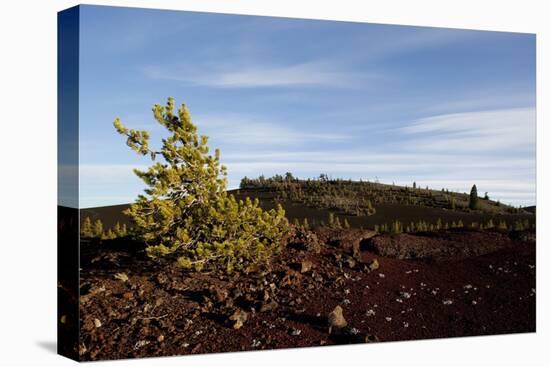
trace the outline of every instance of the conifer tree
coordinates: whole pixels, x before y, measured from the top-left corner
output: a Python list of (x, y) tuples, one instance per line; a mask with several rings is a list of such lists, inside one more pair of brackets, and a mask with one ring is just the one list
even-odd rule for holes
[(112, 229), (107, 230), (109, 231), (103, 233), (101, 237), (103, 239), (115, 239), (117, 237), (115, 233)]
[(350, 227), (350, 225), (347, 219), (348, 218), (344, 218), (344, 227), (345, 229), (349, 229)]
[(393, 223), (392, 221), (391, 233), (396, 234), (402, 233), (403, 231), (402, 223), (400, 221), (396, 220)]
[(115, 227), (114, 225), (113, 231), (116, 237), (123, 237), (122, 230), (122, 228), (119, 222), (116, 222)]
[(336, 229), (340, 229), (342, 228), (341, 223), (339, 219), (339, 217), (335, 217), (334, 224), (333, 228), (334, 227)]
[[(187, 107), (183, 104), (176, 112), (174, 98), (169, 98), (166, 106), (156, 105), (152, 108), (155, 120), (171, 134), (163, 140), (160, 150), (154, 150), (149, 146), (149, 132), (125, 128), (118, 117), (113, 124), (118, 133), (126, 137), (126, 144), (139, 154), (157, 162), (144, 171), (134, 169), (135, 174), (148, 186), (125, 213), (131, 217), (135, 233), (147, 244), (147, 254), (153, 258), (168, 257), (176, 259), (178, 264), (185, 268), (206, 269), (223, 269), (228, 272), (251, 270), (256, 264), (268, 261), (271, 256), (280, 250), (283, 237), (288, 230), (288, 222), (280, 205), (269, 211), (261, 210), (258, 200), (236, 200), (234, 196), (226, 192), (226, 169), (220, 162), (220, 153), (217, 149), (214, 155), (209, 154), (208, 137), (198, 135), (197, 128), (192, 121)], [(162, 161), (156, 161), (156, 157), (162, 157)]]
[(86, 237), (93, 237), (93, 232), (92, 223), (90, 217), (87, 216), (83, 221), (80, 230), (81, 236)]
[(334, 214), (332, 213), (333, 212), (329, 213), (329, 227), (334, 228), (335, 222)]
[(450, 209), (454, 210), (456, 207), (456, 202), (454, 197), (451, 197), (450, 200)]
[(94, 223), (92, 232), (94, 237), (101, 238), (103, 234), (103, 224), (101, 220), (99, 219), (97, 219)]
[(479, 206), (479, 200), (477, 194), (477, 188), (475, 184), (474, 184), (471, 189), (469, 200), (469, 208), (472, 210), (477, 210)]

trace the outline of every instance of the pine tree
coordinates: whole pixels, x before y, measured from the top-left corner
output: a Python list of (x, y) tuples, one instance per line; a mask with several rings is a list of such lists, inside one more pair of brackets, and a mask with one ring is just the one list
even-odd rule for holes
[(516, 231), (523, 231), (525, 229), (524, 226), (523, 222), (521, 220), (517, 220), (514, 224), (513, 229)]
[(348, 218), (344, 218), (344, 227), (345, 229), (349, 229), (350, 227), (350, 225), (347, 219)]
[(329, 226), (330, 228), (334, 228), (335, 224), (335, 220), (334, 215), (331, 211), (331, 213), (329, 213)]
[(450, 209), (454, 210), (456, 207), (456, 202), (454, 197), (451, 197), (450, 200)]
[(115, 239), (117, 237), (115, 233), (112, 229), (109, 229), (109, 230), (101, 235), (101, 238), (104, 239)]
[(192, 267), (197, 270), (208, 269), (223, 269), (228, 272), (252, 270), (256, 264), (268, 262), (270, 257), (281, 249), (281, 241), (288, 229), (288, 222), (280, 205), (269, 211), (262, 210), (257, 199), (253, 201), (248, 198), (237, 201), (234, 196), (226, 192), (226, 169), (220, 162), (220, 153), (217, 149), (214, 155), (209, 154), (208, 137), (198, 135), (197, 128), (192, 122), (187, 108), (184, 104), (175, 112), (174, 98), (169, 98), (166, 106), (154, 105), (153, 110), (154, 119), (171, 134), (162, 141), (161, 149), (157, 151), (149, 146), (149, 132), (125, 128), (118, 117), (113, 124), (118, 133), (126, 137), (126, 144), (139, 154), (150, 157), (153, 162), (160, 155), (163, 162), (157, 162), (144, 171), (134, 169), (135, 173), (148, 187), (125, 212), (132, 219), (134, 232), (148, 245), (147, 254), (153, 258), (168, 256), (176, 258), (179, 265), (186, 268)]
[(97, 219), (94, 223), (92, 231), (94, 237), (101, 238), (103, 235), (103, 224), (101, 220), (99, 219)]
[(93, 237), (93, 232), (92, 223), (90, 217), (85, 217), (85, 218), (82, 223), (80, 230), (81, 236), (84, 237)]
[(402, 223), (399, 221), (397, 220), (392, 223), (391, 232), (391, 233), (396, 234), (402, 233), (403, 231)]
[(116, 222), (115, 227), (114, 225), (113, 231), (116, 237), (123, 237), (124, 235), (122, 229), (122, 228), (119, 222)]
[(477, 188), (475, 184), (474, 184), (471, 189), (469, 200), (469, 208), (472, 210), (477, 210), (479, 206), (479, 200), (477, 194)]

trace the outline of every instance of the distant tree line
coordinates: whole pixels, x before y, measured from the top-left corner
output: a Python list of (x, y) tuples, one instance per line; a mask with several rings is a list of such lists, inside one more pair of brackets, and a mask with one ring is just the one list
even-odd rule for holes
[(487, 192), (483, 198), (479, 198), (476, 185), (473, 185), (469, 195), (465, 193), (452, 192), (447, 189), (435, 190), (427, 188), (418, 188), (417, 182), (413, 182), (412, 187), (392, 185), (360, 180), (356, 181), (330, 178), (327, 174), (322, 174), (313, 179), (300, 179), (288, 172), (283, 175), (277, 174), (271, 177), (260, 176), (256, 178), (244, 177), (240, 183), (240, 190), (261, 190), (272, 191), (276, 193), (276, 200), (280, 202), (290, 201), (304, 204), (311, 207), (332, 210), (341, 214), (357, 216), (372, 215), (376, 213), (376, 206), (382, 204), (394, 204), (422, 206), (462, 211), (479, 211), (492, 214), (517, 213), (523, 212), (521, 208), (504, 205), (497, 201), (491, 201)]
[(499, 220), (497, 224), (491, 219), (484, 223), (476, 222), (472, 222), (468, 225), (465, 225), (462, 220), (448, 222), (444, 222), (439, 218), (435, 223), (431, 223), (421, 220), (404, 225), (400, 220), (396, 220), (388, 224), (386, 223), (374, 226), (374, 231), (381, 233), (389, 233), (394, 234), (405, 233), (428, 232), (432, 232), (442, 230), (447, 230), (453, 228), (470, 228), (482, 230), (496, 228), (505, 231), (521, 231), (531, 229), (535, 229), (535, 224), (530, 224), (529, 219), (519, 219), (510, 224), (505, 220)]
[(126, 224), (122, 224), (122, 225), (118, 222), (111, 228), (104, 230), (103, 222), (99, 219), (96, 219), (93, 223), (90, 217), (85, 217), (81, 224), (80, 229), (80, 233), (81, 237), (91, 238), (108, 239), (113, 239), (127, 236), (129, 233)]
[(341, 179), (333, 180), (329, 179), (327, 175), (322, 174), (316, 179), (301, 180), (296, 178), (288, 171), (284, 176), (278, 175), (267, 178), (262, 175), (255, 179), (250, 179), (245, 177), (241, 180), (240, 189), (265, 189), (276, 192), (275, 201), (280, 202), (291, 201), (304, 204), (310, 207), (332, 210), (347, 215), (359, 216), (372, 215), (376, 213), (376, 210), (372, 203), (367, 191), (367, 187), (355, 185), (354, 181)]

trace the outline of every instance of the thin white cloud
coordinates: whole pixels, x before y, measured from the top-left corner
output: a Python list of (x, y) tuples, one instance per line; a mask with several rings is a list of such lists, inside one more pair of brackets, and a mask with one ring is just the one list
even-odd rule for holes
[(506, 152), (514, 148), (527, 149), (534, 148), (536, 140), (535, 132), (536, 112), (534, 108), (518, 108), (514, 109), (504, 109), (485, 111), (467, 112), (429, 117), (421, 119), (410, 125), (395, 130), (410, 136), (409, 146), (422, 151), (466, 152), (487, 151), (497, 151)]
[(269, 87), (320, 87), (347, 88), (359, 86), (364, 87), (366, 83), (383, 76), (380, 74), (346, 70), (343, 66), (326, 62), (306, 62), (302, 63), (276, 66), (271, 65), (237, 66), (214, 66), (209, 68), (197, 69), (170, 67), (155, 67), (151, 66), (143, 68), (144, 73), (149, 77), (155, 79), (178, 81), (198, 85), (219, 88), (246, 88)]
[(212, 137), (212, 145), (217, 146), (221, 144), (241, 145), (262, 147), (271, 146), (287, 146), (305, 142), (336, 142), (351, 139), (349, 135), (323, 131), (315, 131), (313, 128), (308, 131), (300, 130), (290, 127), (288, 123), (284, 124), (251, 115), (235, 114), (226, 114), (222, 115), (212, 114), (207, 115), (194, 115), (194, 120), (200, 127), (202, 134)]

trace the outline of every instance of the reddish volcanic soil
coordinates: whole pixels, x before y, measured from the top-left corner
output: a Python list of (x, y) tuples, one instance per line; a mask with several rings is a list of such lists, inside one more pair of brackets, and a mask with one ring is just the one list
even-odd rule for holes
[[(160, 266), (145, 258), (140, 245), (118, 240), (100, 244), (82, 246), (80, 314), (81, 341), (78, 349), (82, 360), (92, 360), (265, 349), (386, 341), (510, 333), (535, 332), (535, 243), (530, 233), (503, 233), (492, 231), (453, 230), (421, 235), (374, 235), (371, 231), (322, 229), (312, 233), (299, 233), (291, 238), (288, 246), (273, 262), (271, 272), (257, 272), (244, 277), (189, 273), (168, 264), (160, 274)], [(329, 334), (327, 316), (339, 304), (348, 325)], [(242, 328), (234, 329), (235, 319), (247, 314)], [(379, 268), (368, 270), (372, 263), (376, 258)]]

